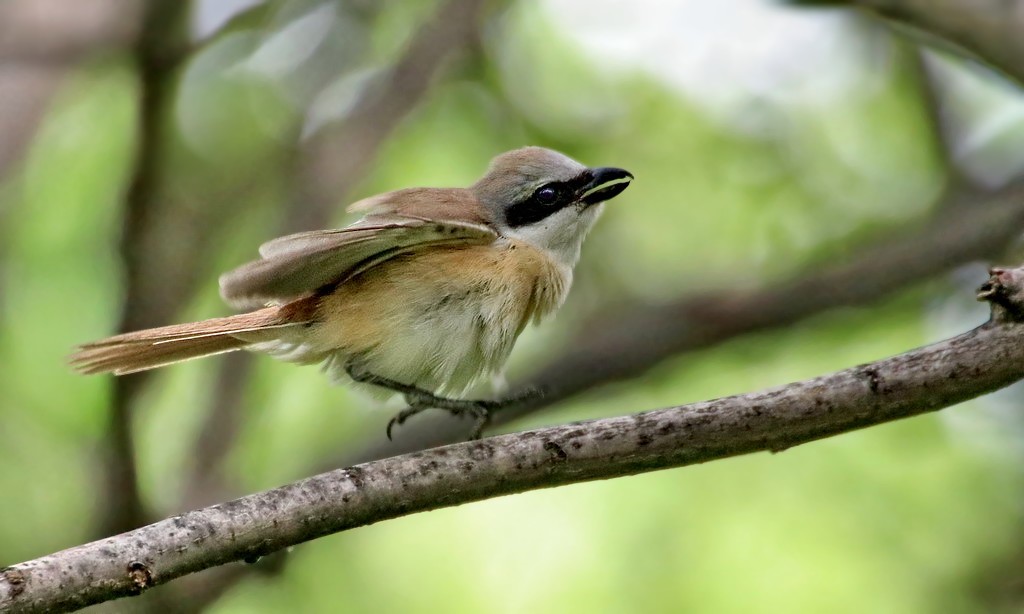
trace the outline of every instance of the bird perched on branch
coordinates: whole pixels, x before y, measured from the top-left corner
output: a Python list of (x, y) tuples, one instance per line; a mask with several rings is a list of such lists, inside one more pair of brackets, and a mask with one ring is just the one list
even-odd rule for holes
[(523, 327), (556, 311), (567, 295), (583, 241), (605, 202), (624, 191), (633, 176), (619, 168), (588, 168), (560, 153), (539, 147), (526, 147), (496, 156), (484, 177), (468, 188), (410, 188), (369, 197), (348, 208), (365, 216), (346, 228), (297, 233), (262, 244), (259, 258), (220, 277), (221, 296), (233, 307), (253, 310), (237, 315), (126, 333), (80, 346), (70, 362), (81, 373), (128, 374), (204, 356), (245, 349), (302, 364), (321, 363), (332, 379), (367, 384), (403, 394), (409, 407), (391, 419), (387, 430), (428, 407), (476, 417), (472, 436), (478, 438), (492, 411), (517, 400), (467, 400), (455, 398), (481, 377), (501, 369)]

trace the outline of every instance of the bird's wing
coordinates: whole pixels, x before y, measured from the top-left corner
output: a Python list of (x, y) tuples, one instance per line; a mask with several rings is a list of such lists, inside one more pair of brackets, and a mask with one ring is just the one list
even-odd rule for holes
[(497, 234), (484, 224), (446, 219), (439, 220), (405, 215), (379, 214), (369, 216), (346, 228), (298, 233), (272, 240), (260, 246), (261, 259), (246, 264), (220, 277), (221, 296), (235, 308), (247, 309), (275, 302), (286, 302), (310, 293), (329, 284), (337, 283), (395, 256), (434, 246), (486, 244), (496, 240)]

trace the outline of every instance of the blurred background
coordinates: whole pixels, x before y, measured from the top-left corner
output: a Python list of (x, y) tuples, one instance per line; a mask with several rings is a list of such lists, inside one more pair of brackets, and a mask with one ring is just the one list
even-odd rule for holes
[[(257, 244), (283, 233), (344, 224), (343, 204), (377, 192), (412, 186), (463, 186), (475, 181), (495, 154), (529, 143), (556, 148), (588, 164), (622, 166), (635, 172), (635, 185), (612, 203), (586, 245), (570, 301), (556, 319), (523, 334), (509, 370), (511, 382), (545, 381), (559, 388), (548, 403), (506, 418), (498, 431), (627, 413), (768, 387), (887, 356), (972, 328), (988, 316), (972, 295), (990, 261), (1019, 262), (1018, 231), (1024, 224), (1024, 96), (1012, 81), (938, 38), (854, 8), (754, 1), (468, 0), (377, 2), (370, 0), (7, 0), (0, 4), (0, 496), (0, 567), (346, 464), (458, 438), (469, 426), (440, 416), (411, 420), (388, 445), (383, 426), (394, 411), (330, 384), (317, 370), (234, 354), (120, 379), (74, 376), (64, 362), (73, 345), (124, 330), (229, 314), (217, 295), (217, 275), (255, 256)], [(258, 562), (211, 570), (90, 611), (217, 612), (819, 612), (1016, 612), (1024, 608), (1023, 391), (1011, 389), (957, 408), (788, 450), (635, 477), (535, 492), (407, 517), (317, 540)]]

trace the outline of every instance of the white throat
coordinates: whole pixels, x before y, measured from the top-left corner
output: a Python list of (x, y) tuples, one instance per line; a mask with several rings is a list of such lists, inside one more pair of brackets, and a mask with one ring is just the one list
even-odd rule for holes
[(583, 241), (604, 207), (604, 202), (591, 206), (579, 213), (575, 207), (567, 207), (535, 223), (507, 230), (502, 233), (510, 238), (518, 239), (546, 252), (559, 264), (572, 270), (578, 262)]

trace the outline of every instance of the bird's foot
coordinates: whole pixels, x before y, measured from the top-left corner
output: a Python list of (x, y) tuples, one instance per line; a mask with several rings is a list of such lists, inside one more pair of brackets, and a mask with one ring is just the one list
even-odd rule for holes
[(529, 389), (509, 397), (497, 400), (474, 400), (454, 399), (436, 395), (430, 391), (358, 370), (350, 365), (347, 369), (348, 374), (354, 381), (379, 386), (402, 394), (408, 407), (397, 414), (389, 421), (386, 430), (387, 437), (391, 441), (393, 426), (402, 424), (409, 418), (431, 408), (444, 410), (456, 416), (468, 415), (474, 418), (474, 425), (469, 435), (470, 440), (479, 439), (490, 420), (493, 412), (534, 399), (542, 395), (539, 390)]

